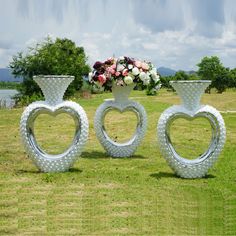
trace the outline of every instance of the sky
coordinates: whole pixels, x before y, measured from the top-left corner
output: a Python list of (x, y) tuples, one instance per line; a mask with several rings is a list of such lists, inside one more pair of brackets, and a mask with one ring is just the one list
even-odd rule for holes
[(41, 41), (48, 36), (72, 39), (78, 46), (84, 46), (88, 61), (91, 65), (98, 60), (103, 60), (114, 55), (118, 57), (124, 55), (153, 62), (156, 67), (164, 66), (177, 70), (196, 70), (196, 65), (205, 56), (217, 55), (226, 67), (236, 68), (236, 0), (231, 0), (0, 0), (0, 68), (7, 67), (13, 56), (19, 51), (27, 52), (27, 48)]

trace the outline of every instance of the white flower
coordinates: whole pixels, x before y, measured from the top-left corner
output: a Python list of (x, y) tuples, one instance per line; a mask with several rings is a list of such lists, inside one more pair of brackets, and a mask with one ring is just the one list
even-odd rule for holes
[(150, 81), (151, 80), (147, 77), (143, 82), (144, 85), (149, 85)]
[(125, 68), (122, 64), (118, 64), (117, 67), (117, 71), (121, 71)]
[(132, 70), (132, 74), (135, 76), (139, 74), (139, 69), (136, 67), (135, 66)]
[(120, 56), (119, 59), (120, 60), (124, 60), (124, 56)]
[(159, 81), (160, 80), (160, 76), (155, 73), (156, 74), (151, 74), (151, 76), (153, 80), (155, 83)]
[(140, 79), (142, 80), (144, 85), (148, 85), (150, 82), (150, 77), (147, 73), (143, 72), (142, 71), (139, 75)]
[(162, 84), (161, 83), (155, 87), (155, 90), (158, 91), (161, 87)]
[(156, 74), (157, 72), (157, 70), (154, 66), (150, 72), (152, 74)]
[(145, 72), (141, 72), (139, 75), (139, 77), (142, 81), (146, 80), (147, 75), (146, 74)]
[(125, 77), (124, 78), (124, 82), (128, 85), (133, 83), (133, 78), (131, 76), (127, 76)]
[(133, 67), (132, 63), (131, 65), (130, 63), (128, 66), (128, 69), (132, 69)]
[(88, 75), (88, 81), (91, 82), (92, 80), (93, 73), (91, 71)]

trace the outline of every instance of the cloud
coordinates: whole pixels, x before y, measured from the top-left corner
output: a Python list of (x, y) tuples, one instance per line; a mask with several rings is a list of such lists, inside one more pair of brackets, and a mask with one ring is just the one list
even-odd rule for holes
[(54, 37), (66, 37), (71, 39), (79, 45), (84, 47), (91, 64), (98, 60), (103, 60), (108, 57), (113, 56), (127, 55), (153, 61), (157, 66), (164, 66), (176, 69), (192, 70), (204, 55), (218, 55), (226, 66), (235, 67), (236, 29), (236, 2), (232, 0), (209, 0), (205, 1), (193, 0), (150, 0), (146, 1), (140, 0), (122, 0), (118, 1), (108, 0), (95, 1), (91, 0), (40, 0), (16, 0), (6, 1), (0, 0), (0, 67), (7, 66), (11, 57), (19, 51), (25, 50), (28, 46), (40, 41), (49, 34)]
[(223, 33), (223, 29), (225, 21), (224, 14), (224, 1), (220, 0), (219, 0), (196, 1), (196, 0), (191, 2), (192, 4), (192, 15), (194, 19), (196, 22), (195, 32), (200, 35), (203, 35), (207, 37), (215, 37), (219, 36)]
[(160, 32), (168, 30), (179, 30), (183, 28), (184, 26), (184, 19), (183, 14), (184, 14), (182, 6), (178, 1), (156, 0), (158, 1), (150, 0), (152, 1), (135, 0), (137, 1), (133, 1), (133, 11), (135, 19), (137, 22), (143, 25), (147, 28), (155, 32)]

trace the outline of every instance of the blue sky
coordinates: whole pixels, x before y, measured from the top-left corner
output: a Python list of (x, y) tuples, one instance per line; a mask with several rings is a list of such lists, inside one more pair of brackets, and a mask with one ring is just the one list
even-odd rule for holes
[(103, 60), (113, 55), (118, 56), (125, 55), (137, 58), (151, 60), (158, 67), (163, 66), (175, 69), (182, 69), (187, 70), (196, 69), (196, 65), (203, 56), (218, 55), (226, 67), (236, 68), (236, 0), (230, 0), (0, 0), (0, 68), (7, 67), (13, 55), (20, 51), (26, 51), (27, 47), (33, 45), (48, 35), (52, 37), (64, 37), (72, 39), (78, 45), (84, 47), (89, 59), (89, 63), (93, 64), (96, 60)]

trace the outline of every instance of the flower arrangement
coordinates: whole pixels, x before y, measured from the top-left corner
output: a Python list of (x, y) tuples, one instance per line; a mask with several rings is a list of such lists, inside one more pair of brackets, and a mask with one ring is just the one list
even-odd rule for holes
[(155, 94), (160, 87), (160, 77), (157, 73), (156, 69), (152, 63), (143, 61), (136, 60), (132, 58), (126, 57), (120, 57), (118, 58), (110, 58), (103, 62), (97, 61), (93, 66), (94, 71), (89, 73), (89, 82), (94, 85), (98, 87), (104, 87), (105, 90), (111, 90), (112, 86), (114, 83), (119, 86), (124, 86), (134, 84), (140, 89), (147, 89), (147, 94)]

